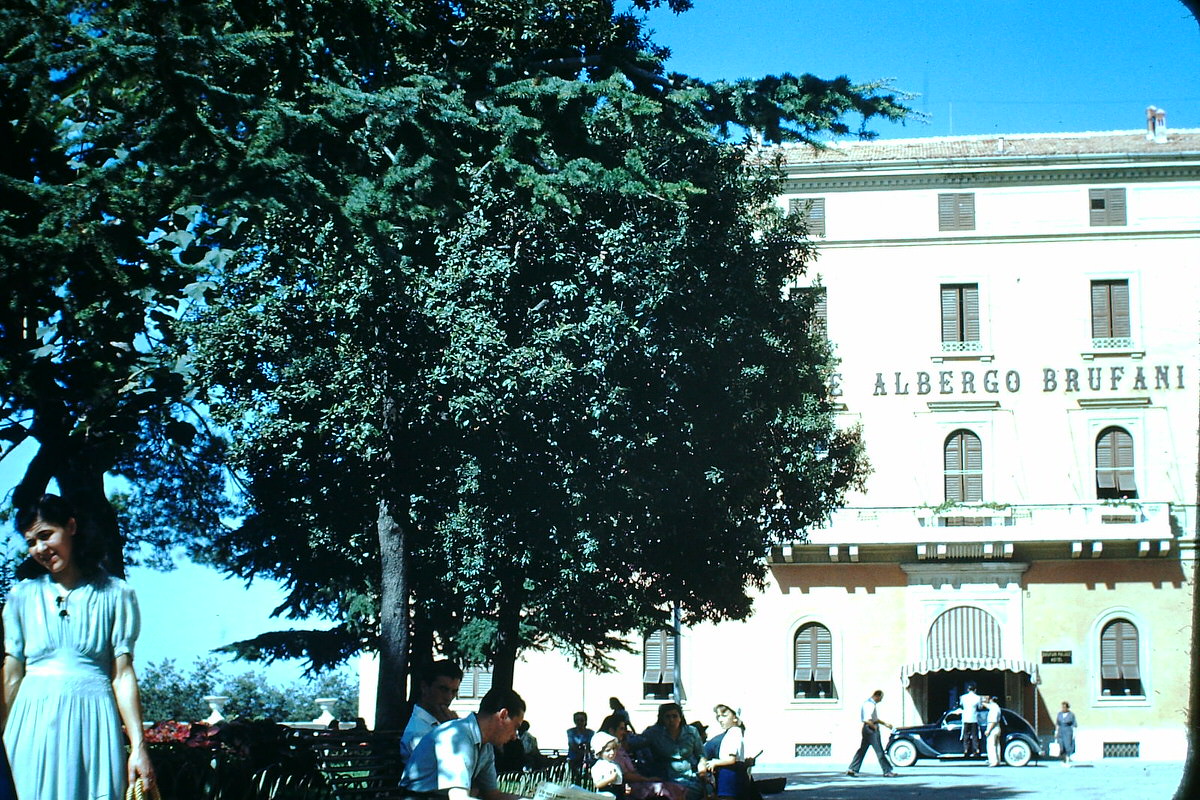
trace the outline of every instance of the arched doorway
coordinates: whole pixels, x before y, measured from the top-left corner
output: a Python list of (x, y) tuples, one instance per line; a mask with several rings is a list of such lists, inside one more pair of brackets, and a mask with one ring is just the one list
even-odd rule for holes
[(925, 721), (937, 721), (946, 710), (955, 707), (968, 682), (976, 683), (978, 693), (998, 696), (1002, 705), (1024, 716), (1035, 700), (1032, 684), (1038, 681), (1036, 664), (1022, 660), (1004, 658), (1002, 629), (996, 619), (983, 608), (961, 605), (946, 610), (935, 619), (928, 630), (924, 648), (925, 660), (902, 667), (901, 678)]

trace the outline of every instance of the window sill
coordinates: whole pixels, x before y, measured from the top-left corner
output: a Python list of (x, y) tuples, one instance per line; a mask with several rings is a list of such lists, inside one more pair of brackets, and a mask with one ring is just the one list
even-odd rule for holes
[(1106, 349), (1102, 350), (1095, 350), (1083, 351), (1080, 358), (1085, 361), (1092, 361), (1098, 358), (1128, 358), (1136, 360), (1142, 360), (1145, 356), (1145, 351), (1130, 349)]
[(794, 698), (790, 701), (789, 705), (793, 707), (802, 707), (806, 708), (817, 707), (840, 707), (842, 704), (840, 698), (830, 698)]
[(930, 359), (932, 363), (938, 363), (964, 361), (970, 362), (972, 361), (989, 363), (994, 361), (994, 354), (981, 352), (940, 352), (932, 355)]
[(1093, 702), (1093, 707), (1148, 707), (1152, 704), (1146, 696), (1131, 696), (1100, 696), (1095, 698)]

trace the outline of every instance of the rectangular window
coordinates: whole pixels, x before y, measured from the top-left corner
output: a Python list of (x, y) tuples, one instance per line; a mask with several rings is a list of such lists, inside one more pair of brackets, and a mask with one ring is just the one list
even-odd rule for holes
[(1091, 284), (1091, 312), (1093, 349), (1132, 348), (1129, 280), (1093, 280)]
[(789, 203), (789, 214), (799, 214), (803, 216), (809, 235), (826, 236), (825, 198), (792, 198)]
[(476, 665), (468, 667), (464, 670), (464, 675), (459, 688), (458, 697), (463, 698), (482, 698), (491, 688), (493, 671), (491, 666)]
[(975, 230), (975, 216), (974, 193), (949, 193), (938, 195), (938, 219), (940, 231), (970, 231)]
[(1123, 226), (1127, 224), (1126, 211), (1126, 190), (1122, 188), (1099, 188), (1089, 190), (1089, 217), (1091, 226)]
[(678, 661), (677, 656), (678, 636), (672, 631), (661, 629), (648, 634), (644, 639), (643, 656), (643, 698), (648, 699), (670, 699), (676, 696), (676, 688), (678, 684)]
[(980, 342), (979, 299), (978, 284), (943, 284), (940, 288), (942, 334), (942, 352), (978, 352), (981, 348)]

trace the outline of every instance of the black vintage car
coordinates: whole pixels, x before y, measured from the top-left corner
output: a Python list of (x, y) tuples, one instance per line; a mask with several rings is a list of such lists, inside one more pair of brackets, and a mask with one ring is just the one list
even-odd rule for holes
[[(892, 732), (887, 745), (887, 755), (895, 766), (908, 767), (921, 758), (964, 759), (961, 735), (961, 710), (955, 709), (945, 713), (938, 723), (898, 728)], [(1043, 753), (1035, 731), (1029, 722), (1011, 710), (1002, 710), (1000, 749), (1004, 762), (1012, 766), (1023, 766)]]

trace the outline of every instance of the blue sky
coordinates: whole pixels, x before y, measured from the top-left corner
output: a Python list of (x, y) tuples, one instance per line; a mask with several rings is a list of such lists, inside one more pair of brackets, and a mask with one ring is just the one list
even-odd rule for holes
[[(709, 79), (810, 72), (826, 78), (844, 74), (859, 82), (891, 77), (897, 88), (920, 94), (910, 105), (929, 116), (929, 124), (881, 125), (875, 130), (886, 138), (1008, 133), (1127, 130), (1142, 129), (1147, 104), (1166, 108), (1169, 128), (1200, 128), (1200, 27), (1178, 0), (1042, 0), (1003, 0), (896, 2), (872, 0), (695, 0), (695, 9), (677, 17), (662, 9), (649, 15), (656, 41), (673, 49), (668, 68)], [(185, 666), (212, 647), (288, 624), (268, 617), (283, 595), (271, 582), (259, 581), (250, 588), (192, 564), (172, 574), (135, 569), (130, 577), (142, 600), (144, 623), (137, 659), (142, 664), (172, 656)], [(18, 463), (0, 463), (0, 491), (6, 495), (16, 481)], [(271, 670), (272, 680), (291, 680), (299, 674), (298, 665)]]
[(897, 87), (920, 95), (910, 106), (929, 115), (929, 124), (881, 125), (875, 131), (885, 138), (1011, 133), (1131, 130), (1143, 128), (1148, 104), (1166, 109), (1168, 128), (1200, 128), (1200, 26), (1178, 0), (973, 0), (821, 0), (694, 0), (694, 8), (678, 17), (661, 8), (648, 16), (657, 43), (671, 47), (670, 69), (710, 80), (805, 72), (828, 78), (845, 75), (858, 82), (891, 77)]

